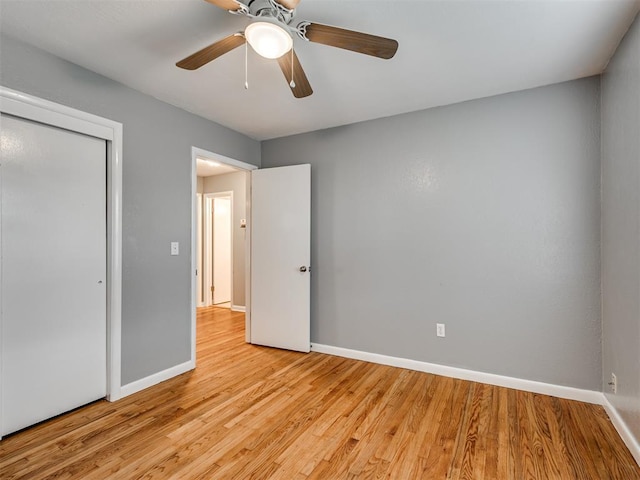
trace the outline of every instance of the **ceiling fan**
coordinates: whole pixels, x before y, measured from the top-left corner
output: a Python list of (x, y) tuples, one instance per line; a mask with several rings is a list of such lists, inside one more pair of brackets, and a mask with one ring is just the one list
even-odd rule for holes
[(195, 70), (238, 47), (247, 43), (260, 55), (266, 58), (277, 60), (294, 96), (300, 98), (310, 96), (313, 92), (305, 73), (293, 48), (293, 34), (306, 41), (335, 47), (384, 59), (391, 59), (395, 54), (399, 45), (396, 40), (307, 21), (295, 22), (295, 9), (301, 0), (249, 0), (246, 4), (236, 0), (204, 0), (234, 14), (248, 16), (252, 21), (245, 30), (228, 36), (204, 48), (176, 63), (178, 67), (189, 70)]

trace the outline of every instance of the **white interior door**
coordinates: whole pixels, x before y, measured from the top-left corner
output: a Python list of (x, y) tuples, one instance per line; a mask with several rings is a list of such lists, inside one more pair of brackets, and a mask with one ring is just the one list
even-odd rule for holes
[(251, 343), (306, 352), (310, 349), (310, 165), (298, 165), (286, 167), (254, 170), (252, 174), (251, 192)]
[(1, 202), (1, 300), (2, 410), (1, 435), (7, 434), (105, 396), (106, 386), (106, 141), (6, 115), (2, 115), (2, 126), (0, 147), (2, 184)]
[(213, 294), (213, 304), (219, 304), (231, 301), (231, 276), (232, 260), (231, 210), (231, 197), (213, 197), (213, 283), (214, 287)]

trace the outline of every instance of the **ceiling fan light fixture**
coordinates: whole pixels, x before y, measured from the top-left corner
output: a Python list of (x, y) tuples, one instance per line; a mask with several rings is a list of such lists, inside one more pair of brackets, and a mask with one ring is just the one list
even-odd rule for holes
[(273, 23), (258, 21), (247, 26), (244, 33), (246, 40), (257, 53), (263, 57), (270, 59), (280, 58), (292, 48), (293, 44), (293, 40), (290, 34), (280, 26)]

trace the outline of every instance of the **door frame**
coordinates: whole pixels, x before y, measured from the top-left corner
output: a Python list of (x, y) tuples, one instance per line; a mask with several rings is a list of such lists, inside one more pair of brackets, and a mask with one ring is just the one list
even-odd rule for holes
[[(6, 114), (106, 140), (107, 196), (107, 210), (106, 214), (107, 230), (107, 313), (106, 317), (107, 335), (107, 400), (115, 401), (121, 398), (121, 319), (122, 297), (122, 149), (123, 127), (120, 123), (18, 91), (0, 85), (0, 112)], [(2, 331), (2, 318), (0, 314), (0, 336)], [(2, 358), (0, 354), (0, 372), (2, 369)], [(0, 403), (2, 398), (0, 390)]]
[(204, 276), (203, 271), (203, 244), (202, 240), (203, 226), (203, 193), (196, 193), (196, 223), (197, 221), (196, 230), (196, 301), (197, 307), (204, 307), (204, 292), (203, 281)]
[[(214, 279), (214, 272), (215, 266), (213, 261), (215, 245), (213, 239), (213, 231), (212, 212), (214, 212), (212, 206), (214, 198), (229, 198), (231, 211), (230, 214), (230, 232), (231, 236), (230, 257), (231, 265), (230, 280), (230, 305), (234, 306), (233, 285), (233, 268), (234, 260), (233, 255), (234, 233), (233, 224), (234, 226), (233, 207), (233, 191), (222, 191), (224, 192), (206, 193), (202, 193), (205, 205), (204, 212), (205, 217), (203, 231), (204, 229), (203, 266), (204, 280), (209, 286), (213, 285)], [(210, 298), (211, 302), (207, 301), (203, 302), (205, 306), (210, 306), (214, 304), (212, 296), (206, 298)], [(203, 284), (203, 298), (205, 289)]]
[[(257, 166), (203, 149), (192, 146), (191, 151), (192, 178), (191, 185), (192, 210), (191, 233), (191, 333), (191, 362), (196, 366), (196, 321), (197, 289), (195, 273), (197, 269), (196, 245), (197, 239), (197, 220), (196, 216), (197, 208), (197, 157), (203, 158), (215, 161), (244, 171), (248, 173), (258, 168)], [(245, 254), (245, 303), (246, 307), (245, 316), (245, 341), (250, 342), (250, 280), (251, 270), (250, 266), (251, 238), (250, 222), (247, 222), (246, 229)], [(246, 179), (247, 184), (246, 193), (246, 218), (251, 218), (250, 186), (251, 178), (249, 173)]]

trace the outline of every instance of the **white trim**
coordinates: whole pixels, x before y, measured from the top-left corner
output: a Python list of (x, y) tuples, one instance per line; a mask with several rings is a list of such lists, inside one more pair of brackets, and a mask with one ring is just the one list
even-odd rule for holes
[[(196, 262), (195, 260), (196, 269), (199, 274), (199, 279), (197, 273), (195, 280), (199, 280), (199, 285), (195, 285), (196, 298), (195, 302), (198, 307), (204, 307), (203, 294), (203, 259), (202, 255), (203, 251), (202, 245), (203, 219), (202, 211), (203, 201), (201, 193), (196, 193), (196, 214), (195, 225), (196, 223), (195, 235), (192, 231), (192, 237), (196, 237), (195, 241), (191, 242), (195, 244), (196, 254)], [(198, 243), (200, 243), (199, 249), (198, 247)]]
[(123, 129), (122, 124), (114, 123), (114, 138), (108, 146), (110, 162), (108, 168), (108, 213), (110, 233), (108, 235), (108, 279), (107, 283), (108, 293), (108, 353), (109, 380), (107, 400), (114, 401), (122, 398), (121, 390), (121, 324), (122, 302), (122, 192), (123, 172), (122, 159)]
[(603, 394), (603, 406), (613, 425), (625, 444), (629, 449), (636, 462), (640, 467), (640, 443), (638, 439), (636, 439), (626, 423), (620, 415), (617, 410), (609, 400), (606, 394)]
[(581, 389), (510, 377), (436, 364), (408, 359), (360, 351), (320, 344), (312, 343), (311, 351), (321, 353), (371, 362), (386, 365), (455, 378), (547, 395), (601, 405), (604, 401), (602, 392)]
[(246, 312), (246, 308), (245, 306), (231, 305), (231, 311), (240, 312)]
[(108, 331), (107, 340), (107, 399), (112, 402), (122, 397), (121, 386), (121, 316), (122, 294), (122, 156), (123, 134), (122, 124), (117, 122), (1, 86), (0, 87), (0, 111), (4, 113), (96, 137), (107, 141), (107, 172), (108, 178), (107, 201), (107, 229), (108, 233), (107, 246), (107, 327)]
[(245, 184), (246, 188), (246, 196), (245, 213), (247, 221), (245, 228), (245, 343), (251, 343), (251, 248), (252, 230), (251, 211), (252, 207), (251, 200), (251, 193), (252, 177), (251, 172), (247, 172)]
[(123, 397), (133, 394), (172, 378), (194, 369), (196, 364), (192, 361), (188, 361), (183, 363), (156, 373), (136, 381), (130, 383), (121, 387), (121, 392)]
[(222, 155), (202, 149), (196, 147), (192, 147), (192, 158), (195, 162), (199, 156), (203, 158), (217, 161), (226, 165), (234, 167), (241, 170), (249, 171), (257, 169), (258, 167), (254, 165), (247, 163)]
[(114, 125), (121, 125), (106, 119), (37, 97), (0, 86), (0, 99), (3, 113), (57, 127), (110, 141), (114, 139)]
[(190, 311), (191, 309), (190, 354), (190, 361), (195, 369), (196, 359), (196, 324), (197, 306), (199, 302), (197, 298), (198, 289), (196, 285), (196, 281), (197, 277), (196, 272), (198, 268), (197, 257), (197, 233), (198, 229), (197, 210), (198, 212), (197, 203), (198, 199), (197, 192), (197, 164), (195, 156), (192, 156), (191, 175), (191, 197), (192, 201), (191, 216), (191, 283), (190, 287), (191, 289)]
[[(237, 160), (196, 147), (192, 145), (191, 150), (192, 170), (191, 197), (195, 199), (197, 191), (197, 158), (201, 157), (215, 160), (221, 163), (249, 172), (258, 168), (257, 166)], [(249, 305), (250, 283), (250, 222), (248, 222), (247, 227), (245, 246), (246, 255), (245, 260), (245, 265), (246, 273), (245, 277), (246, 305), (245, 326), (246, 330), (246, 341), (249, 342), (250, 322), (250, 309)], [(191, 324), (191, 358), (195, 364), (196, 342), (196, 317), (195, 298), (197, 291), (195, 288), (195, 279), (192, 279), (191, 286), (192, 309)], [(195, 214), (192, 214), (192, 223), (191, 227), (192, 243), (192, 253), (195, 248), (193, 246), (193, 239), (195, 238), (197, 226), (195, 222)], [(247, 188), (247, 193), (246, 218), (250, 219), (250, 188)], [(196, 261), (193, 253), (191, 259), (191, 270), (195, 278)], [(250, 175), (247, 175), (247, 183), (250, 187)], [(195, 206), (191, 205), (194, 211)]]

